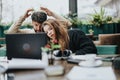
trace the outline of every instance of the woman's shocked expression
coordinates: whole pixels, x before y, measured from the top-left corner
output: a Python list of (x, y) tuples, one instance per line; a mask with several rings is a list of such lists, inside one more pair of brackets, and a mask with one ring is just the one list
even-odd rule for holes
[(45, 25), (43, 28), (44, 32), (47, 33), (47, 36), (52, 39), (54, 40), (56, 36), (55, 37), (55, 32), (53, 28), (48, 25)]

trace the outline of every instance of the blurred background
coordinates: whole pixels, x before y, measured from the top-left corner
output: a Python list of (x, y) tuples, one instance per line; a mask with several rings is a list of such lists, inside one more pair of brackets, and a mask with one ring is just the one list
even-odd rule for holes
[[(4, 36), (4, 32), (10, 27), (12, 23), (16, 21), (20, 16), (24, 14), (27, 9), (32, 8), (36, 11), (39, 11), (41, 6), (44, 7), (46, 7), (52, 11), (70, 20), (73, 24), (71, 27), (74, 28), (78, 28), (82, 30), (86, 33), (91, 33), (97, 36), (99, 34), (105, 33), (103, 34), (110, 33), (119, 33), (120, 31), (119, 25), (120, 21), (120, 4), (119, 6), (120, 0), (51, 0), (53, 1), (49, 0), (0, 0), (0, 26), (2, 26), (2, 28), (0, 28), (0, 34), (3, 38)], [(24, 21), (23, 26), (25, 27), (27, 26), (28, 28), (31, 24), (31, 20), (30, 17)], [(105, 26), (106, 27), (101, 27), (101, 26)], [(99, 28), (101, 29), (98, 29)]]
[(63, 15), (64, 16), (70, 13), (76, 13), (80, 19), (88, 19), (88, 14), (92, 14), (96, 11), (100, 11), (101, 7), (104, 7), (105, 11), (105, 15), (108, 15), (114, 17), (112, 18), (116, 18), (120, 17), (120, 5), (119, 7), (120, 0), (51, 0), (53, 1), (49, 0), (0, 0), (0, 21), (1, 23), (6, 24), (16, 21), (16, 19), (17, 19), (29, 8), (34, 8), (35, 10), (39, 10), (40, 5), (41, 6), (46, 7), (60, 15)]

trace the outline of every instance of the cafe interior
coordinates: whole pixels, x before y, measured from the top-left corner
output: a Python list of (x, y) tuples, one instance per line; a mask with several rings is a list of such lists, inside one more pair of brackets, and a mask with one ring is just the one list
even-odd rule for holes
[[(120, 4), (119, 6), (120, 0), (0, 0), (0, 80), (120, 80)], [(68, 30), (72, 30), (77, 29), (83, 31), (88, 38), (92, 40), (97, 50), (97, 54), (92, 53), (90, 54), (80, 55), (76, 55), (70, 51), (66, 51), (70, 55), (66, 57), (58, 57), (56, 58), (53, 54), (58, 52), (59, 51), (55, 50), (41, 48), (40, 47), (41, 51), (42, 58), (38, 59), (39, 58), (36, 59), (32, 57), (26, 58), (28, 57), (23, 57), (22, 58), (20, 54), (14, 56), (12, 53), (8, 52), (8, 46), (6, 38), (7, 38), (7, 32), (8, 30), (12, 25), (14, 23), (19, 19), (21, 15), (23, 15), (26, 10), (30, 8), (34, 9), (35, 11), (39, 11), (41, 7), (45, 7), (49, 9), (59, 15), (70, 21), (72, 24), (68, 29)], [(32, 27), (31, 22), (31, 18), (29, 17), (20, 25), (22, 29), (27, 28), (31, 29)], [(21, 41), (22, 43), (22, 39), (18, 39), (19, 37), (13, 39), (18, 41), (8, 41), (13, 45), (16, 42), (16, 43)], [(15, 52), (17, 47), (13, 49), (12, 46), (9, 46), (9, 52), (12, 48)], [(29, 48), (29, 44), (25, 44), (25, 49)], [(12, 58), (13, 59), (8, 60), (8, 53)], [(17, 52), (21, 52), (18, 49)], [(34, 49), (33, 47), (31, 50)]]

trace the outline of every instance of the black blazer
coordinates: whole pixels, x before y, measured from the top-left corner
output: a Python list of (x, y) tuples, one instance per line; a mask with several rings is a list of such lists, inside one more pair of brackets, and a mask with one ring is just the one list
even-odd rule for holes
[(77, 55), (91, 54), (97, 54), (97, 50), (96, 47), (91, 39), (86, 36), (84, 32), (78, 29), (72, 29), (74, 30), (69, 30), (68, 32), (70, 40), (69, 45), (69, 49), (74, 53)]

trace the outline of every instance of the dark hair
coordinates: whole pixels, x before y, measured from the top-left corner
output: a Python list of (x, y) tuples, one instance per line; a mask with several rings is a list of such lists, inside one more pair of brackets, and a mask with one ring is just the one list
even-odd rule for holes
[(32, 21), (34, 21), (42, 24), (46, 19), (47, 21), (47, 14), (44, 12), (34, 12), (31, 16)]

